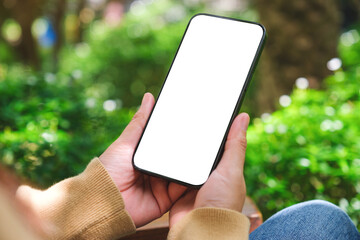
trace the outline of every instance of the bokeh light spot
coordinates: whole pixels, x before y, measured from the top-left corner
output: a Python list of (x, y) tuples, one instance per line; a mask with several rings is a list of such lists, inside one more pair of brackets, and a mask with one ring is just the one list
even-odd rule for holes
[(304, 89), (308, 88), (309, 84), (309, 83), (308, 79), (304, 78), (305, 77), (301, 77), (295, 80), (297, 81), (295, 83), (297, 88), (302, 89)]
[(342, 61), (338, 58), (333, 58), (327, 62), (327, 68), (331, 71), (335, 71), (341, 68), (342, 64)]
[(346, 46), (350, 46), (359, 41), (360, 40), (360, 36), (358, 32), (354, 29), (351, 30), (342, 34), (340, 38), (340, 42), (344, 45)]
[(334, 116), (335, 114), (335, 109), (332, 107), (329, 106), (325, 107), (325, 114), (329, 116)]
[(86, 43), (80, 43), (76, 45), (75, 52), (78, 57), (83, 58), (87, 57), (90, 53), (91, 50), (88, 44)]
[(291, 104), (291, 100), (290, 96), (286, 95), (282, 95), (279, 99), (279, 102), (282, 107), (286, 107), (290, 105)]
[(46, 31), (48, 27), (48, 22), (43, 18), (38, 18), (33, 22), (31, 30), (33, 35), (34, 36), (38, 38), (46, 33)]
[(9, 43), (14, 44), (20, 40), (21, 39), (22, 31), (21, 26), (13, 19), (8, 19), (3, 23), (2, 28), (2, 35)]
[(310, 165), (310, 160), (306, 158), (301, 158), (299, 162), (300, 165), (304, 167), (309, 167)]
[(80, 11), (80, 21), (86, 24), (90, 23), (94, 18), (95, 17), (95, 13), (94, 10), (93, 10), (89, 8), (85, 8)]
[(106, 100), (103, 104), (103, 107), (105, 111), (114, 111), (116, 109), (117, 105), (115, 100), (114, 100), (108, 99), (110, 100)]

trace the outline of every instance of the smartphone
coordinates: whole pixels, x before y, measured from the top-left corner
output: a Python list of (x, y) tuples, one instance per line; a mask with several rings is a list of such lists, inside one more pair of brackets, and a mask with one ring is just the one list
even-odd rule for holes
[(147, 174), (171, 180), (187, 186), (198, 187), (204, 184), (221, 158), (228, 131), (234, 118), (238, 112), (247, 87), (262, 49), (265, 39), (265, 28), (257, 23), (206, 14), (198, 14), (191, 18), (151, 114), (133, 156), (133, 164), (134, 168)]

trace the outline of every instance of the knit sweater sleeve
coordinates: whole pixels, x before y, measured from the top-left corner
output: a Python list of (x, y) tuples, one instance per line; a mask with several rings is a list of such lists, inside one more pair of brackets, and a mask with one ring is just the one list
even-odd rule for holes
[(238, 212), (232, 210), (217, 208), (200, 208), (192, 211), (171, 228), (168, 236), (168, 240), (180, 240), (197, 239), (201, 240), (204, 239), (208, 240), (225, 239), (230, 240), (234, 239), (241, 240), (247, 240), (248, 238), (250, 223), (246, 216)]
[(49, 234), (49, 239), (115, 239), (135, 232), (136, 228), (124, 206), (124, 202), (120, 193), (99, 160), (96, 158), (90, 162), (85, 171), (77, 176), (63, 180), (44, 191), (34, 189), (27, 186), (21, 186), (17, 192), (17, 197), (26, 202), (33, 210), (39, 214), (41, 218), (47, 224), (46, 229)]

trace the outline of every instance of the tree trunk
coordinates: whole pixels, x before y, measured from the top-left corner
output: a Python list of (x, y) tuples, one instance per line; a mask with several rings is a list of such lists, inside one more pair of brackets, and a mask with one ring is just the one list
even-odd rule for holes
[(8, 9), (9, 13), (9, 16), (13, 17), (17, 21), (21, 27), (22, 31), (21, 41), (15, 48), (18, 54), (22, 61), (32, 66), (37, 69), (40, 68), (40, 61), (37, 49), (37, 45), (35, 40), (32, 35), (31, 28), (33, 22), (40, 14), (40, 7), (38, 7), (42, 5), (42, 0), (29, 0), (25, 1), (16, 1), (16, 3)]
[(65, 0), (57, 0), (56, 5), (57, 6), (55, 12), (53, 16), (54, 30), (56, 35), (56, 39), (55, 44), (53, 48), (53, 61), (54, 71), (58, 70), (57, 69), (58, 63), (58, 55), (64, 42), (64, 33), (63, 22), (66, 10), (67, 5), (67, 1)]
[(271, 1), (267, 0), (256, 0), (256, 6), (259, 12), (261, 23), (266, 26), (268, 37), (262, 58), (259, 64), (259, 78), (257, 83), (253, 84), (255, 88), (255, 101), (247, 103), (256, 107), (256, 114), (273, 111), (276, 107), (279, 96), (290, 93), (293, 88), (296, 79), (300, 77), (308, 78), (311, 88), (319, 88), (323, 78), (331, 73), (326, 66), (327, 61), (337, 56), (337, 43), (340, 31), (341, 21), (341, 11), (336, 0), (312, 0), (298, 1), (276, 0)]

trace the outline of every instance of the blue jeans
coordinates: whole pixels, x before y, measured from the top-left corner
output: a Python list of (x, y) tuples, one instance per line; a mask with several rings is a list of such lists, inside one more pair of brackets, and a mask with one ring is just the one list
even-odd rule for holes
[(279, 212), (278, 212), (267, 220), (249, 235), (249, 240), (270, 240), (274, 239), (278, 240), (285, 239), (291, 239), (295, 240), (300, 239), (308, 239), (315, 240), (319, 239), (334, 240), (360, 240), (360, 235), (355, 226), (346, 213), (336, 206), (328, 202), (320, 200), (314, 200), (294, 205)]

